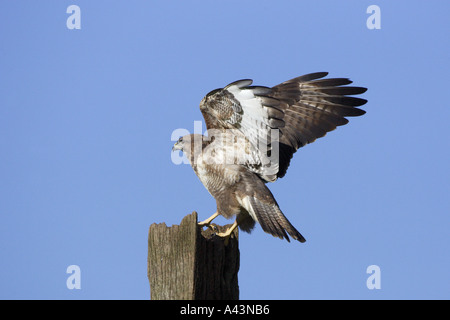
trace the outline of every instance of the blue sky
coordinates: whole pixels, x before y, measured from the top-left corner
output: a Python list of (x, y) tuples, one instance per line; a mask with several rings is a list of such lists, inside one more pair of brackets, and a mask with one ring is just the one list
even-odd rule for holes
[[(285, 178), (268, 185), (287, 217), (307, 239), (306, 244), (282, 241), (267, 234), (257, 227), (252, 234), (240, 234), (241, 265), (239, 275), (240, 299), (450, 299), (449, 211), (450, 149), (448, 134), (450, 107), (447, 102), (450, 49), (447, 2), (399, 1), (129, 1), (10, 1), (0, 3), (0, 284), (0, 299), (149, 299), (149, 289), (146, 270), (148, 226), (153, 223), (178, 224), (184, 216), (196, 210), (202, 220), (215, 212), (215, 203), (189, 166), (171, 163), (171, 133), (178, 128), (194, 131), (194, 121), (202, 120), (198, 105), (205, 93), (241, 78), (252, 78), (257, 85), (271, 86), (304, 73), (328, 71), (331, 77), (351, 77), (355, 85), (368, 87), (366, 114), (297, 152)], [(374, 4), (381, 8), (381, 30), (367, 29), (367, 6)], [(69, 30), (66, 25), (68, 6), (75, 4), (81, 8), (81, 29)], [(81, 289), (68, 290), (66, 268), (77, 264), (81, 271)], [(371, 265), (380, 266), (381, 289), (368, 290), (366, 268)], [(233, 222), (218, 218), (220, 224)]]

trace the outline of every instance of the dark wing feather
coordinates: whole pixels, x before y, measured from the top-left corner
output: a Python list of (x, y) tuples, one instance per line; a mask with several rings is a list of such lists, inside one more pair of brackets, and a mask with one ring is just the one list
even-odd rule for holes
[(280, 139), (280, 157), (278, 177), (284, 177), (291, 159), (297, 149), (322, 137), (328, 132), (333, 130), (338, 126), (344, 125), (348, 122), (347, 117), (364, 115), (365, 111), (356, 107), (366, 104), (367, 100), (349, 96), (363, 93), (368, 89), (361, 87), (345, 86), (353, 82), (346, 78), (337, 78), (321, 79), (329, 73), (323, 72), (304, 75), (284, 82), (272, 88), (270, 96), (280, 101), (279, 107), (285, 112), (283, 134)]
[(347, 117), (351, 117), (363, 115), (365, 111), (356, 107), (366, 104), (367, 100), (350, 96), (363, 93), (368, 89), (361, 87), (347, 86), (353, 82), (346, 78), (334, 78), (322, 79), (329, 73), (325, 72), (318, 72), (301, 76), (284, 82), (271, 88), (260, 86), (251, 86), (252, 80), (246, 79), (233, 82), (221, 89), (213, 90), (204, 97), (200, 104), (200, 109), (204, 117), (207, 129), (237, 129), (254, 147), (254, 151), (259, 152), (258, 146), (262, 143), (268, 143), (271, 129), (280, 129), (279, 148), (279, 161), (276, 165), (277, 174), (261, 175), (262, 169), (258, 174), (266, 181), (273, 181), (285, 175), (291, 159), (297, 149), (316, 140), (337, 127), (348, 123)]

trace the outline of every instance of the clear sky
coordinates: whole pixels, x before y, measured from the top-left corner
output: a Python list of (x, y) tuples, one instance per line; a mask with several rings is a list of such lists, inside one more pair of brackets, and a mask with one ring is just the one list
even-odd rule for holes
[[(147, 232), (151, 223), (177, 224), (195, 209), (203, 220), (216, 211), (215, 202), (188, 165), (175, 165), (171, 160), (171, 132), (181, 127), (193, 133), (195, 121), (203, 120), (198, 105), (205, 93), (239, 79), (251, 77), (256, 85), (271, 86), (308, 72), (329, 71), (331, 77), (351, 77), (355, 85), (368, 87), (366, 113), (297, 152), (285, 178), (268, 185), (285, 214), (307, 239), (305, 244), (283, 241), (264, 233), (258, 225), (252, 234), (240, 233), (241, 262), (239, 280), (241, 299), (450, 299), (449, 215), (450, 211), (450, 145), (448, 135), (450, 112), (448, 97), (450, 48), (448, 16), (449, 1), (224, 1), (88, 1), (76, 0), (44, 1), (0, 1), (0, 299), (149, 299), (147, 274)], [(68, 29), (66, 8), (75, 3), (81, 10), (81, 29)], [(381, 29), (368, 29), (366, 8), (375, 3), (381, 10)], [(81, 270), (81, 289), (68, 289), (66, 268), (76, 264)], [(366, 284), (369, 265), (379, 266), (381, 288), (369, 290)], [(218, 218), (220, 225), (233, 222)]]

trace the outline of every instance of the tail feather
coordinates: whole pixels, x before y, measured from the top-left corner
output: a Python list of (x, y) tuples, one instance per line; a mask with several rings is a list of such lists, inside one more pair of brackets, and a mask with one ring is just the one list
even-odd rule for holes
[(281, 239), (287, 239), (289, 242), (289, 238), (285, 231), (281, 226), (277, 218), (272, 211), (272, 207), (266, 205), (257, 199), (251, 196), (250, 203), (261, 226), (264, 231), (273, 235)]
[(261, 226), (264, 231), (278, 238), (285, 239), (290, 242), (288, 234), (294, 239), (299, 241), (303, 243), (306, 241), (304, 237), (296, 229), (283, 214), (276, 203), (267, 203), (255, 197), (249, 197), (250, 202), (253, 212)]

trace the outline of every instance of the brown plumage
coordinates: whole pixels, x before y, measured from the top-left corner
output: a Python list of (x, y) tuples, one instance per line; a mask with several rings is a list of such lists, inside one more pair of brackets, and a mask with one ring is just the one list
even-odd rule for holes
[[(208, 131), (208, 137), (200, 135), (188, 135), (181, 138), (174, 146), (173, 150), (182, 150), (190, 162), (195, 172), (217, 203), (217, 213), (229, 218), (236, 215), (236, 224), (244, 231), (250, 232), (257, 221), (265, 231), (277, 237), (289, 240), (288, 235), (301, 242), (305, 241), (304, 237), (296, 230), (284, 215), (266, 184), (284, 176), (288, 168), (293, 154), (301, 147), (314, 141), (339, 126), (348, 123), (346, 117), (359, 116), (366, 112), (357, 108), (368, 101), (348, 95), (363, 94), (367, 88), (346, 86), (352, 83), (349, 79), (341, 78), (320, 79), (328, 74), (321, 72), (306, 75), (289, 80), (271, 88), (260, 86), (251, 86), (253, 80), (240, 80), (232, 83), (222, 89), (213, 90), (201, 100), (200, 109), (204, 117)], [(210, 223), (214, 216), (205, 223)]]

